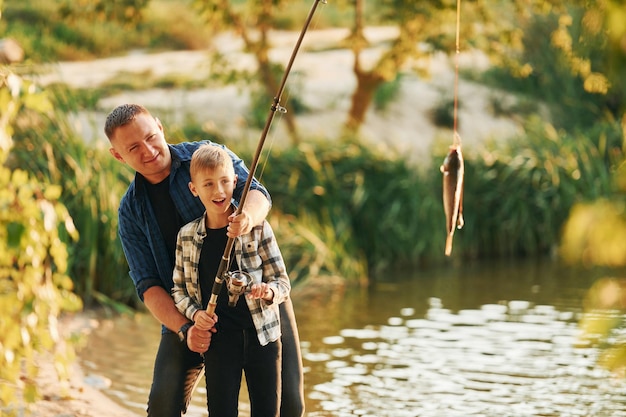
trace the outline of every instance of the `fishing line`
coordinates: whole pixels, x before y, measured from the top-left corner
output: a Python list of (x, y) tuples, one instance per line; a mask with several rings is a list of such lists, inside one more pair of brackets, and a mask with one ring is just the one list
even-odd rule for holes
[(453, 122), (453, 144), (460, 146), (461, 144), (461, 138), (458, 132), (458, 94), (459, 68), (460, 46), (460, 20), (461, 0), (457, 0), (456, 19), (456, 28), (455, 51), (455, 65), (454, 88)]

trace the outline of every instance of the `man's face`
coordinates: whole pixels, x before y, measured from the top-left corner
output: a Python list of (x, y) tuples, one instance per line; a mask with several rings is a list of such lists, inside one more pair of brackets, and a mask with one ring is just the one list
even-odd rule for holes
[(116, 129), (111, 140), (110, 153), (118, 160), (127, 164), (153, 184), (159, 183), (169, 175), (171, 168), (171, 155), (164, 137), (163, 127), (158, 120), (147, 114), (138, 114), (135, 119), (127, 124)]

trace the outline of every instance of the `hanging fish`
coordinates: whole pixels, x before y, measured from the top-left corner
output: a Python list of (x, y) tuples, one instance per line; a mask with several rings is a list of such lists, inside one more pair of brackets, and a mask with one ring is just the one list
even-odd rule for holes
[(446, 219), (447, 235), (445, 249), (445, 255), (450, 256), (452, 249), (452, 245), (455, 228), (461, 229), (464, 224), (462, 210), (464, 171), (464, 164), (460, 144), (451, 145), (440, 169), (443, 174), (443, 202)]

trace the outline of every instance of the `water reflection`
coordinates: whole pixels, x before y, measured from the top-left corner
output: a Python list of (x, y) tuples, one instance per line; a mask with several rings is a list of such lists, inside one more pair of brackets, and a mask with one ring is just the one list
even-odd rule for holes
[[(303, 348), (308, 416), (442, 416), (626, 416), (626, 384), (596, 365), (598, 350), (578, 342), (578, 329), (581, 301), (590, 282), (588, 276), (553, 264), (532, 262), (516, 264), (480, 264), (421, 271), (413, 276), (402, 271), (365, 290), (340, 292), (331, 290), (312, 292), (293, 292)], [(90, 349), (82, 354), (86, 369), (113, 381), (105, 392), (143, 416), (151, 378), (152, 364), (158, 339), (158, 327), (150, 317), (141, 315), (133, 319), (118, 319), (104, 324), (90, 339)], [(189, 416), (205, 416), (205, 391), (196, 393)], [(250, 415), (243, 395), (241, 415)]]
[(484, 305), (478, 309), (453, 312), (444, 308), (439, 298), (432, 298), (425, 318), (416, 318), (411, 309), (405, 308), (401, 312), (407, 316), (391, 317), (387, 324), (360, 329), (343, 329), (338, 335), (325, 338), (323, 348), (305, 351), (305, 360), (312, 365), (312, 373), (331, 375), (327, 381), (316, 383), (309, 391), (309, 397), (318, 401), (318, 411), (310, 412), (309, 416), (499, 416), (626, 416), (625, 384), (595, 366), (597, 352), (590, 348), (576, 348), (578, 329), (570, 312), (559, 312), (553, 306), (539, 305), (534, 307), (527, 301), (513, 301), (505, 305)]

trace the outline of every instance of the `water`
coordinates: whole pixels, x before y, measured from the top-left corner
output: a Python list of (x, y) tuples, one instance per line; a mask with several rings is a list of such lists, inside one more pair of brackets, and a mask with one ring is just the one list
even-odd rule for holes
[[(436, 270), (394, 273), (366, 289), (338, 291), (321, 284), (319, 291), (293, 291), (304, 359), (307, 415), (312, 417), (373, 416), (379, 417), (428, 416), (444, 417), (467, 416), (521, 417), (526, 416), (626, 416), (626, 383), (595, 364), (600, 351), (580, 338), (579, 322), (582, 302), (593, 279), (590, 272), (569, 269), (547, 262), (487, 263), (450, 266)], [(104, 392), (142, 416), (151, 380), (151, 372), (160, 328), (150, 316), (142, 315), (105, 321), (89, 340), (89, 350), (82, 353), (82, 365), (99, 380), (111, 383)], [(188, 417), (206, 416), (205, 391), (200, 387), (194, 396)], [(242, 393), (240, 415), (249, 416), (246, 394)]]

